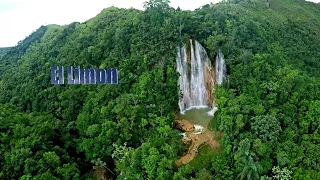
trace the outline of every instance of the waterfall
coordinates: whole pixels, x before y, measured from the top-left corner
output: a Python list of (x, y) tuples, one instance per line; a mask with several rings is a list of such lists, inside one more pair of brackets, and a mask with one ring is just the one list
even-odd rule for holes
[(194, 108), (201, 108), (208, 107), (208, 105), (212, 105), (212, 90), (214, 82), (214, 71), (211, 64), (210, 60), (204, 48), (199, 42), (190, 39), (189, 43), (189, 47), (186, 45), (178, 49), (178, 52), (176, 60), (177, 66), (177, 71), (180, 75), (178, 82), (181, 91), (179, 101), (179, 105), (181, 112)]
[(197, 108), (205, 108), (209, 106), (213, 109), (207, 113), (212, 116), (216, 111), (218, 107), (214, 107), (213, 92), (214, 84), (215, 82), (220, 85), (226, 77), (226, 67), (223, 55), (220, 50), (218, 51), (215, 62), (215, 67), (214, 69), (209, 58), (203, 46), (199, 42), (190, 39), (188, 43), (182, 47), (178, 49), (177, 58), (176, 56), (177, 71), (180, 75), (178, 82), (180, 88), (179, 99), (179, 105), (181, 114), (190, 109)]
[(196, 41), (195, 42), (195, 46), (193, 46), (193, 44), (192, 40), (190, 40), (191, 60), (191, 92), (190, 92), (192, 103), (191, 107), (194, 106), (206, 106), (207, 91), (206, 90), (204, 83), (204, 66), (203, 62), (204, 62), (208, 60), (204, 48)]
[(226, 76), (226, 67), (223, 55), (220, 50), (220, 48), (216, 57), (215, 67), (216, 73), (216, 83), (220, 85), (221, 85)]
[(178, 82), (182, 94), (178, 94), (180, 95), (179, 100), (179, 106), (181, 111), (185, 110), (185, 108), (191, 104), (191, 99), (189, 89), (189, 83), (187, 69), (187, 59), (186, 48), (185, 46), (181, 48), (179, 48), (178, 54), (176, 59), (177, 65), (177, 72), (181, 73), (180, 74), (180, 76)]

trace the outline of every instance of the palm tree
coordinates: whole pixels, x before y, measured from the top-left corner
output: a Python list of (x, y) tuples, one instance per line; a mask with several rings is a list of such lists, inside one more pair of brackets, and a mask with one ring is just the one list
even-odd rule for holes
[(245, 157), (242, 158), (243, 165), (243, 169), (241, 173), (237, 176), (242, 180), (244, 179), (249, 180), (259, 180), (259, 174), (261, 170), (261, 167), (259, 163), (254, 161), (250, 154), (249, 156)]

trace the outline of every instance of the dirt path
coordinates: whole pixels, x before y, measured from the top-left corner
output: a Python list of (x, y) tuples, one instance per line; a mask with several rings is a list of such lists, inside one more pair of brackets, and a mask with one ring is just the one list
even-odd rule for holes
[[(195, 134), (191, 132), (194, 131), (194, 124), (191, 123), (186, 120), (180, 120), (175, 122), (179, 123), (177, 122), (183, 122), (187, 124), (188, 124), (186, 129), (179, 128), (185, 131), (185, 130), (189, 130), (191, 131), (186, 131), (187, 133), (188, 138), (187, 139), (192, 143), (189, 148), (187, 153), (178, 160), (176, 161), (176, 165), (186, 164), (193, 160), (196, 155), (197, 155), (200, 145), (204, 144), (208, 144), (213, 150), (219, 148), (220, 146), (219, 142), (214, 139), (214, 132), (213, 134), (210, 130), (206, 130), (200, 134)], [(193, 127), (193, 128), (191, 127), (192, 125)]]

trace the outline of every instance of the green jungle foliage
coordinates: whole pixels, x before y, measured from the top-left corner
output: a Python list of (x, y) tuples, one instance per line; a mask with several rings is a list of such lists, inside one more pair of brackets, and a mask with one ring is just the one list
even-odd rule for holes
[[(0, 51), (0, 179), (93, 179), (90, 170), (94, 167), (106, 167), (108, 175), (118, 179), (257, 179), (320, 179), (320, 5), (300, 0), (225, 0), (218, 4), (209, 4), (192, 11), (184, 11), (170, 7), (167, 0), (150, 0), (144, 4), (145, 10), (110, 8), (105, 9), (95, 17), (83, 23), (75, 22), (66, 26), (50, 25), (41, 27), (14, 47)], [(194, 38), (204, 45), (212, 60), (220, 47), (225, 57), (229, 76), (222, 86), (216, 87), (216, 101), (218, 109), (212, 122), (212, 129), (222, 131), (221, 149), (218, 153), (205, 146), (201, 148), (199, 154), (190, 164), (176, 167), (175, 162), (185, 149), (177, 130), (173, 129), (174, 113), (178, 111), (178, 89), (177, 82), (179, 75), (176, 71), (175, 62), (177, 47), (186, 42), (188, 38)], [(72, 65), (84, 68), (117, 68), (119, 72), (119, 85), (51, 85), (50, 80), (50, 68), (55, 65), (67, 66)]]
[(4, 56), (10, 49), (12, 47), (8, 47), (4, 48), (0, 48), (0, 58)]

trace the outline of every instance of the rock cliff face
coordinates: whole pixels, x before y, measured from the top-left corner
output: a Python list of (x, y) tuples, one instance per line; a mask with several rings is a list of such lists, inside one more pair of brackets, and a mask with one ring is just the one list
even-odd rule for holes
[(214, 96), (214, 80), (216, 76), (215, 77), (215, 72), (213, 68), (211, 66), (212, 65), (208, 66), (205, 66), (204, 71), (205, 86), (207, 93), (207, 99), (206, 101), (208, 106), (212, 107), (214, 106), (213, 102)]

